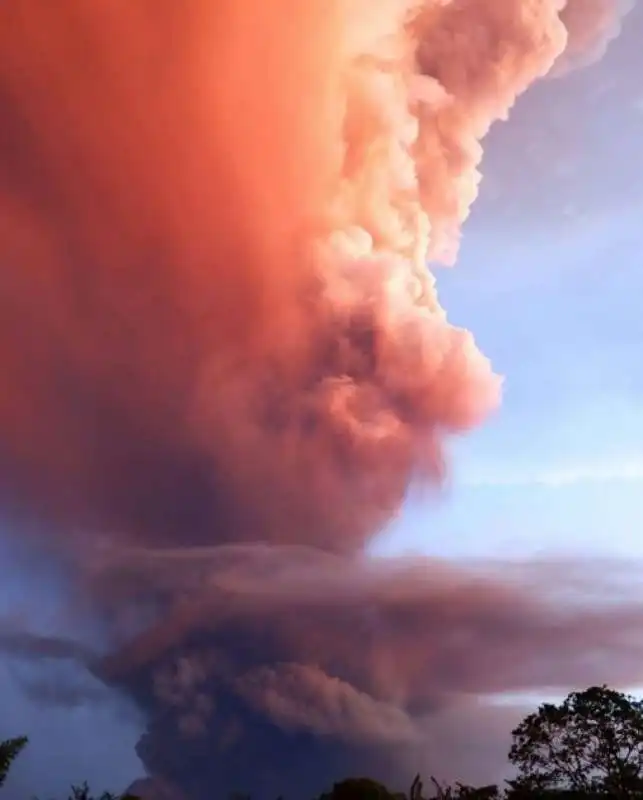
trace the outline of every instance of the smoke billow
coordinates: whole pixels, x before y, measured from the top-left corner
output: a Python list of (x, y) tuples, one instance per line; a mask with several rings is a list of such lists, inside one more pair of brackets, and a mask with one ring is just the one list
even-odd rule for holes
[[(630, 679), (641, 654), (634, 645), (641, 615), (631, 603), (606, 611), (543, 602), (537, 590), (431, 563), (375, 562), (362, 555), (368, 540), (398, 511), (411, 484), (430, 485), (444, 477), (444, 438), (479, 424), (499, 400), (499, 380), (467, 331), (452, 326), (441, 308), (427, 260), (454, 261), (462, 224), (477, 193), (482, 138), (532, 82), (546, 75), (573, 40), (577, 16), (559, 0), (355, 0), (188, 0), (95, 0), (14, 0), (0, 10), (0, 363), (4, 377), (0, 405), (0, 489), (5, 508), (30, 546), (54, 552), (75, 575), (74, 589), (90, 598), (112, 652), (92, 669), (104, 680), (132, 694), (151, 721), (139, 751), (148, 772), (196, 797), (206, 796), (214, 785), (277, 791), (286, 784), (315, 787), (335, 771), (376, 768), (391, 775), (424, 754), (436, 719), (445, 731), (489, 694), (604, 674)], [(434, 751), (464, 770), (456, 736), (444, 734), (451, 751)], [(591, 29), (605, 31), (610, 14)]]
[(636, 0), (567, 0), (561, 12), (561, 17), (568, 31), (568, 41), (565, 50), (552, 69), (552, 76), (562, 75), (569, 71), (591, 65), (604, 56), (611, 41), (619, 35), (624, 18), (633, 10)]

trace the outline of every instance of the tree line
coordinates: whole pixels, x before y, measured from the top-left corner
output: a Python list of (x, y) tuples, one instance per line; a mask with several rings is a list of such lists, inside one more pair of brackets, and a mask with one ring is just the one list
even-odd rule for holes
[[(366, 777), (347, 779), (337, 783), (316, 800), (592, 800), (596, 798), (643, 799), (643, 701), (602, 685), (571, 693), (559, 704), (543, 703), (511, 732), (512, 742), (508, 757), (515, 776), (503, 785), (470, 786), (457, 783), (453, 786), (442, 786), (433, 778), (425, 785), (418, 774), (407, 793), (393, 792), (383, 785)], [(0, 742), (0, 789), (5, 782), (11, 765), (29, 743), (25, 736)], [(94, 800), (87, 784), (72, 787), (69, 800)], [(105, 791), (97, 800), (138, 800), (131, 795), (115, 795)], [(251, 800), (238, 794), (233, 800)]]

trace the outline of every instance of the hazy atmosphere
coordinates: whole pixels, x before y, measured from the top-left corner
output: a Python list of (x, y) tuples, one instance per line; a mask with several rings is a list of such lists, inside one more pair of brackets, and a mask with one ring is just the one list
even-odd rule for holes
[(211, 0), (112, 2), (14, 0), (0, 8), (0, 362), (4, 379), (0, 406), (0, 739), (26, 733), (32, 741), (3, 790), (7, 799), (62, 794), (74, 780), (121, 792), (133, 782), (145, 798), (202, 800), (213, 785), (271, 799), (295, 785), (313, 793), (340, 776), (365, 773), (405, 787), (418, 769), (448, 781), (494, 782), (505, 777), (508, 733), (531, 703), (595, 682), (633, 690), (643, 686), (643, 591), (640, 585), (643, 466), (643, 319), (640, 313), (643, 194), (643, 5), (623, 0), (384, 0), (375, 4), (337, 0)]

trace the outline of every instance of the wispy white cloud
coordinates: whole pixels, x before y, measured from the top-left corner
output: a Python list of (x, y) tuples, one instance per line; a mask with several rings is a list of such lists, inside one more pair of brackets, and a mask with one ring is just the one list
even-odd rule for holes
[(643, 482), (643, 455), (625, 459), (610, 459), (585, 463), (512, 469), (504, 467), (483, 467), (474, 468), (461, 475), (459, 483), (466, 486), (485, 487), (498, 487), (541, 486), (552, 488), (560, 488), (581, 484), (599, 484), (619, 482)]
[[(542, 692), (509, 692), (490, 695), (485, 698), (485, 702), (490, 705), (516, 707), (523, 708), (530, 712), (534, 711), (543, 703), (550, 703), (557, 704), (562, 703), (568, 693), (564, 691), (553, 692), (549, 691), (545, 688)], [(643, 687), (617, 687), (622, 691), (637, 698), (643, 698)], [(586, 687), (576, 687), (568, 689), (570, 691), (581, 691)]]

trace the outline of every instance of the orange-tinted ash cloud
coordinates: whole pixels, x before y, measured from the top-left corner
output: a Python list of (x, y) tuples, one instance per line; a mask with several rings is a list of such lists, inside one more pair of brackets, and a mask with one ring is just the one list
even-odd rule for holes
[[(483, 586), (449, 576), (442, 565), (406, 574), (400, 564), (364, 565), (361, 553), (371, 537), (399, 510), (411, 482), (436, 483), (444, 476), (444, 440), (481, 422), (499, 401), (500, 381), (468, 332), (449, 323), (425, 262), (455, 259), (462, 224), (477, 194), (483, 137), (533, 81), (546, 75), (576, 37), (560, 0), (379, 0), (265, 0), (133, 0), (13, 0), (0, 8), (0, 366), (0, 494), (16, 529), (75, 565), (77, 580), (113, 633), (114, 653), (96, 672), (134, 693), (151, 720), (140, 751), (147, 768), (203, 797), (209, 781), (208, 716), (216, 705), (227, 724), (217, 730), (231, 782), (268, 732), (282, 731), (263, 764), (279, 763), (279, 748), (293, 736), (301, 769), (327, 746), (329, 764), (372, 763), (373, 739), (421, 742), (431, 712), (449, 706), (450, 698), (560, 680), (580, 673), (575, 654), (616, 648), (613, 625), (599, 615), (590, 638), (583, 634), (587, 614), (560, 623), (531, 598), (497, 579)], [(176, 694), (195, 685), (204, 674), (194, 713), (175, 716)], [(170, 582), (159, 561), (171, 556), (173, 575), (184, 557), (191, 564), (187, 585)], [(560, 655), (543, 661), (534, 650), (517, 655), (526, 642), (540, 642)], [(164, 746), (170, 729), (189, 747)], [(293, 571), (292, 549), (311, 556)], [(132, 608), (138, 635), (127, 646), (123, 630), (131, 632)], [(160, 612), (165, 622), (141, 624)]]

